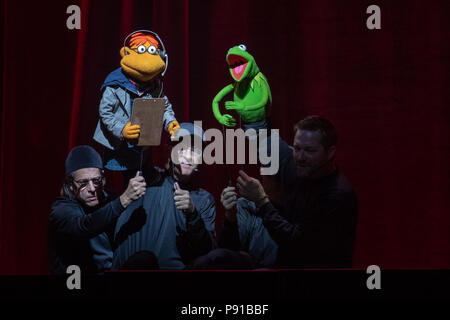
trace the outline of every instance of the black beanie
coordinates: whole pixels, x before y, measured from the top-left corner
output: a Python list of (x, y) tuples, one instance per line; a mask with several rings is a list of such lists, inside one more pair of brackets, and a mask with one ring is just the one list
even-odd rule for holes
[(91, 147), (86, 145), (77, 146), (72, 149), (69, 154), (66, 160), (65, 164), (66, 170), (66, 174), (69, 174), (77, 170), (85, 168), (96, 168), (103, 169), (102, 159), (98, 153)]

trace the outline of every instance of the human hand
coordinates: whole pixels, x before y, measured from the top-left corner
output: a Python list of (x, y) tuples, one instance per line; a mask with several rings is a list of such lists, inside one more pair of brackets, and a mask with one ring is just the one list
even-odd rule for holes
[(122, 206), (126, 208), (131, 202), (138, 199), (144, 195), (146, 190), (146, 183), (144, 177), (140, 176), (138, 171), (135, 177), (131, 179), (130, 180), (128, 184), (127, 188), (124, 193), (120, 196), (120, 199)]
[(225, 209), (225, 216), (229, 221), (236, 222), (237, 220), (237, 215), (236, 217), (237, 210), (236, 206), (237, 202), (237, 195), (234, 187), (227, 187), (222, 191), (221, 198), (221, 202), (223, 206)]
[(140, 126), (138, 125), (131, 125), (131, 122), (130, 122), (125, 125), (125, 126), (122, 133), (123, 137), (127, 139), (136, 139), (139, 137), (140, 131)]
[(253, 178), (247, 175), (244, 171), (240, 170), (239, 172), (239, 176), (237, 179), (237, 187), (240, 194), (249, 201), (253, 201), (258, 208), (269, 201), (268, 197), (265, 193), (264, 189), (258, 179)]
[(174, 185), (174, 198), (175, 204), (177, 209), (182, 211), (184, 213), (193, 213), (195, 209), (195, 207), (190, 196), (190, 192), (186, 190), (182, 190), (177, 182), (175, 182)]

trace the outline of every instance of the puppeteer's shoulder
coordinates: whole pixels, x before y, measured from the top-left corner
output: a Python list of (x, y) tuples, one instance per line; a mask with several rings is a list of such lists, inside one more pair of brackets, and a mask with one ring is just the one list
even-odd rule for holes
[(51, 206), (52, 210), (57, 208), (72, 207), (77, 206), (77, 202), (66, 197), (58, 197), (52, 204)]
[(76, 200), (73, 200), (66, 197), (60, 197), (55, 200), (51, 206), (50, 216), (49, 214), (50, 219), (59, 217), (60, 218), (61, 218), (68, 215), (78, 214), (82, 215), (83, 214), (81, 210), (80, 211), (80, 206)]
[(336, 185), (340, 193), (347, 194), (353, 194), (355, 193), (354, 189), (352, 185), (346, 176), (340, 172), (337, 178), (337, 183)]

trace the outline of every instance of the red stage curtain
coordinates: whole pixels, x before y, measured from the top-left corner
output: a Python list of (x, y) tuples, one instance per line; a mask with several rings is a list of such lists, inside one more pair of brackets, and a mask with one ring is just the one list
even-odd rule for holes
[[(165, 80), (165, 92), (171, 101), (180, 121), (203, 120), (203, 128), (219, 127), (212, 114), (211, 102), (215, 94), (231, 81), (225, 62), (225, 54), (230, 47), (244, 42), (270, 82), (273, 98), (273, 125), (289, 143), (293, 137), (292, 125), (307, 115), (318, 114), (328, 117), (334, 122), (340, 134), (337, 156), (339, 166), (353, 184), (359, 196), (360, 212), (354, 260), (356, 268), (376, 264), (383, 268), (450, 268), (449, 132), (450, 43), (448, 38), (450, 5), (448, 1), (376, 1), (382, 12), (382, 30), (369, 31), (366, 27), (366, 9), (373, 2), (356, 0), (343, 1), (323, 0), (279, 1), (273, 2), (228, 0), (220, 1), (157, 0), (121, 1), (66, 0), (47, 4), (6, 0), (2, 2), (0, 207), (0, 274), (47, 274), (46, 239), (47, 216), (63, 180), (65, 156), (73, 145), (88, 144), (102, 150), (92, 139), (98, 117), (99, 89), (106, 75), (119, 66), (119, 50), (126, 35), (136, 29), (150, 29), (158, 33), (164, 41), (170, 58)], [(215, 165), (201, 169), (201, 184), (217, 198), (217, 231), (223, 219), (219, 201), (220, 190), (227, 184), (224, 166)], [(82, 30), (68, 30), (66, 8), (73, 4), (79, 5), (82, 12)], [(154, 163), (160, 165), (164, 158), (158, 151), (153, 154)]]

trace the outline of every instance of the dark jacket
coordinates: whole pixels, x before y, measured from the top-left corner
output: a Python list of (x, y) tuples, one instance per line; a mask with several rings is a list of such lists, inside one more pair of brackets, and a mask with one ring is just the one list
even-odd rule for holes
[(219, 245), (223, 248), (240, 251), (241, 250), (246, 252), (256, 259), (258, 267), (270, 267), (275, 263), (277, 255), (277, 245), (271, 238), (260, 217), (255, 216), (256, 210), (254, 203), (243, 198), (239, 198), (237, 202), (237, 223), (233, 223), (225, 219), (219, 238)]
[[(279, 211), (269, 202), (257, 210), (257, 215), (262, 217), (264, 225), (278, 245), (277, 266), (291, 268), (301, 267), (316, 268), (332, 268), (351, 267), (354, 241), (356, 231), (358, 208), (357, 196), (347, 178), (338, 170), (329, 175), (316, 180), (303, 180), (296, 178), (296, 170), (292, 150), (283, 140), (279, 138), (279, 171), (277, 175), (286, 192), (286, 200), (283, 211)], [(267, 147), (270, 148), (270, 140)], [(257, 125), (252, 127), (258, 129)]]
[(130, 204), (118, 220), (115, 228), (114, 245), (113, 269), (120, 269), (131, 256), (138, 252), (145, 251), (150, 251), (154, 253), (161, 269), (183, 269), (199, 256), (207, 253), (214, 248), (214, 237), (215, 205), (213, 195), (202, 189), (180, 184), (181, 189), (189, 190), (191, 198), (195, 206), (195, 211), (187, 216), (175, 207), (173, 196), (175, 180), (165, 171), (161, 171), (161, 180), (159, 184), (148, 187), (144, 196), (140, 199)]
[(49, 218), (48, 242), (50, 265), (50, 270), (52, 274), (66, 274), (66, 270), (69, 265), (76, 265), (80, 267), (82, 274), (88, 274), (101, 273), (105, 270), (110, 269), (112, 260), (112, 252), (108, 234), (112, 232), (116, 219), (124, 209), (121, 204), (120, 199), (106, 193), (106, 198), (102, 206), (91, 209), (83, 207), (79, 202), (65, 197), (57, 199), (52, 205)]

